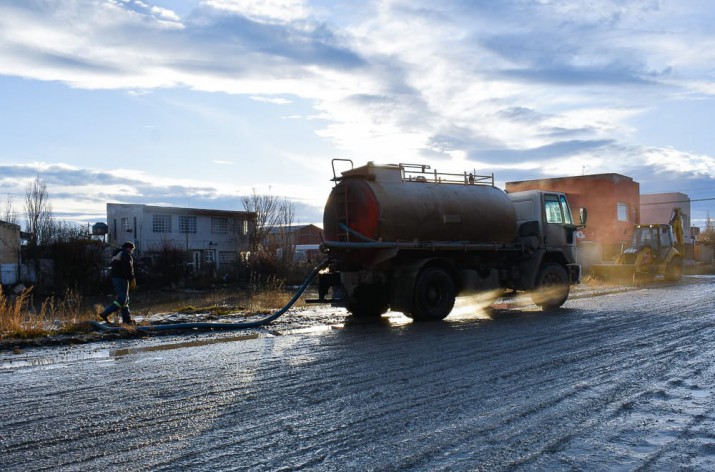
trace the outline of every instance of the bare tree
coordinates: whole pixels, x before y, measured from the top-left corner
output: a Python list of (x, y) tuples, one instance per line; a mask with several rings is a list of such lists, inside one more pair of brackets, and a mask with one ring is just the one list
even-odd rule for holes
[[(286, 262), (288, 257), (292, 257), (294, 246), (290, 238), (290, 228), (294, 219), (295, 210), (293, 202), (273, 195), (265, 194), (257, 194), (255, 188), (251, 196), (243, 197), (242, 201), (245, 211), (256, 213), (256, 222), (251, 235), (252, 251), (256, 253), (260, 259), (277, 262)], [(280, 261), (275, 257), (279, 251), (281, 255)]]
[(284, 267), (288, 267), (293, 260), (295, 249), (295, 241), (292, 235), (292, 226), (294, 221), (295, 211), (295, 206), (292, 202), (284, 198), (279, 206), (278, 215), (280, 223), (277, 229), (280, 243), (282, 248), (281, 257), (281, 261)]
[(58, 243), (89, 239), (87, 228), (76, 224), (65, 221), (52, 219), (48, 229), (49, 238), (43, 240), (44, 243), (50, 242), (54, 243)]
[(699, 240), (706, 246), (711, 247), (715, 247), (715, 226), (709, 212), (708, 210), (706, 222), (706, 226), (704, 230), (700, 235)]
[(51, 204), (49, 201), (49, 196), (46, 185), (38, 174), (33, 182), (26, 186), (25, 201), (25, 213), (27, 224), (27, 231), (31, 234), (30, 245), (35, 247), (47, 241), (51, 238), (53, 225)]
[(251, 237), (252, 251), (260, 253), (265, 250), (272, 229), (279, 225), (281, 221), (279, 211), (280, 205), (280, 201), (276, 195), (257, 194), (254, 188), (252, 195), (241, 198), (245, 211), (256, 213), (256, 220), (255, 225), (251, 228), (252, 232)]
[(8, 193), (5, 200), (3, 207), (2, 212), (0, 213), (2, 221), (14, 224), (18, 224), (18, 217), (15, 211), (13, 203), (13, 196)]

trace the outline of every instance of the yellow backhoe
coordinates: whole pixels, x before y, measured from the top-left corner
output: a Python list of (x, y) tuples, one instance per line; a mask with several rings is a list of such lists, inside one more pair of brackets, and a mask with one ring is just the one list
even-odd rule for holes
[(682, 240), (682, 229), (679, 233), (669, 224), (637, 224), (634, 228), (630, 246), (623, 250), (613, 263), (604, 263), (591, 266), (591, 275), (597, 278), (613, 282), (631, 279), (635, 285), (648, 281), (654, 280), (658, 275), (669, 281), (677, 281), (681, 279), (683, 269)]

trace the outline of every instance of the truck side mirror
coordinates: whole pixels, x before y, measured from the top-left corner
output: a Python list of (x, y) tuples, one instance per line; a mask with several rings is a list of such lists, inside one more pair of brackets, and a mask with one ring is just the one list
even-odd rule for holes
[(588, 214), (587, 209), (585, 208), (580, 208), (579, 212), (580, 218), (580, 226), (585, 227), (587, 222)]

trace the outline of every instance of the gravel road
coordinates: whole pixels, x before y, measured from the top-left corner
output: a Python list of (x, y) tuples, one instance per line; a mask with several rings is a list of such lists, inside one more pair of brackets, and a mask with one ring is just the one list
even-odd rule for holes
[(393, 313), (380, 324), (305, 324), (306, 312), (300, 329), (251, 331), (219, 336), (128, 341), (0, 355), (0, 471), (46, 470), (417, 470), (524, 470), (715, 470), (715, 277), (688, 277), (683, 284), (572, 299), (556, 313), (543, 313), (532, 307), (493, 310), (489, 315), (468, 310), (437, 323), (415, 324)]

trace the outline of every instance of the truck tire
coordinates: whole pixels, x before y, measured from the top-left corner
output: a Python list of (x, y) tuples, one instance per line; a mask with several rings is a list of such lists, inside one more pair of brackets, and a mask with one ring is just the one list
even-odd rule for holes
[(674, 282), (680, 281), (682, 274), (682, 259), (678, 257), (674, 257), (668, 264), (664, 276), (665, 280), (669, 281)]
[(456, 291), (454, 282), (451, 276), (445, 269), (438, 267), (428, 267), (419, 274), (416, 282), (414, 292), (414, 301), (412, 311), (406, 315), (417, 321), (436, 321), (444, 319), (451, 311), (455, 303)]
[(388, 310), (389, 306), (389, 290), (385, 287), (381, 285), (359, 285), (355, 290), (353, 294), (349, 299), (347, 306), (348, 311), (353, 314), (356, 318), (378, 318)]
[(546, 311), (558, 308), (564, 304), (568, 297), (569, 291), (569, 281), (568, 274), (565, 268), (559, 264), (555, 263), (545, 263), (542, 267), (539, 273), (534, 293), (531, 295), (532, 301)]

